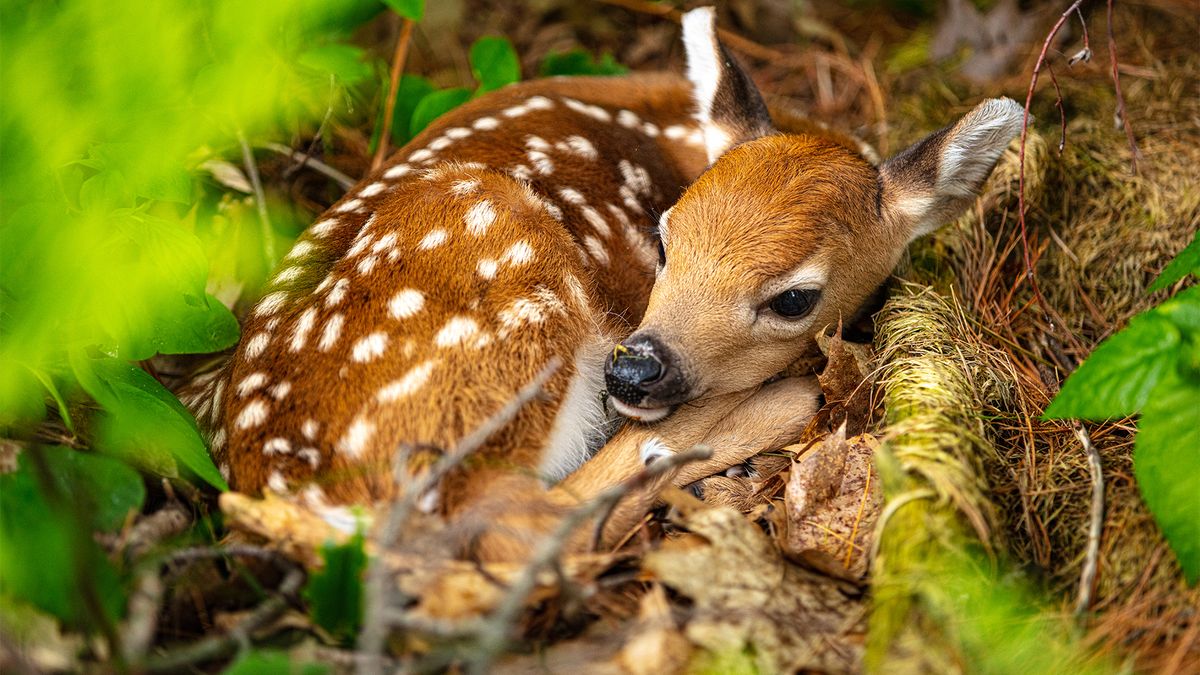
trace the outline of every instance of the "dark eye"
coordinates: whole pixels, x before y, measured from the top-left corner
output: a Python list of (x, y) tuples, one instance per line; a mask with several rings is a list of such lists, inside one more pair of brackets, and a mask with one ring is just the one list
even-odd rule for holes
[(658, 241), (658, 247), (659, 265), (665, 265), (666, 258), (665, 247), (663, 242), (660, 238)]
[(780, 294), (771, 300), (769, 304), (770, 309), (780, 316), (787, 318), (797, 318), (805, 315), (811, 311), (820, 297), (820, 289), (791, 289)]

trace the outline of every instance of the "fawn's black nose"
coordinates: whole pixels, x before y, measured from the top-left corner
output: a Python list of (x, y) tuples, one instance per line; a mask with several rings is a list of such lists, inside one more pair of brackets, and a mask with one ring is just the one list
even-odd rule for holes
[(676, 394), (678, 378), (672, 365), (669, 352), (652, 337), (635, 335), (624, 343), (616, 346), (606, 362), (605, 375), (609, 394), (621, 402), (634, 406)]

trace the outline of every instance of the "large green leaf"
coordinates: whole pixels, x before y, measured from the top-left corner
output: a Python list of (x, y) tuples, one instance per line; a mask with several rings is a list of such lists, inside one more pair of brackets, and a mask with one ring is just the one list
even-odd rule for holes
[(102, 451), (110, 453), (153, 473), (169, 477), (177, 475), (179, 463), (205, 481), (221, 490), (229, 489), (213, 463), (192, 417), (176, 398), (151, 376), (136, 366), (112, 358), (90, 359), (78, 354), (72, 354), (72, 367), (81, 385), (103, 408), (97, 419), (95, 434), (95, 446)]
[(401, 16), (416, 21), (423, 19), (425, 0), (384, 0), (385, 4), (394, 11)]
[(565, 52), (554, 52), (547, 55), (540, 66), (539, 72), (543, 77), (560, 76), (596, 76), (619, 75), (628, 72), (628, 68), (615, 61), (611, 53), (605, 53), (598, 58), (581, 49), (575, 49)]
[[(94, 614), (87, 608), (79, 585), (80, 575), (87, 574), (98, 607), (110, 621), (120, 616), (125, 603), (117, 572), (93, 539), (92, 522), (109, 519), (124, 506), (132, 508), (141, 501), (127, 485), (127, 476), (116, 478), (107, 466), (101, 475), (91, 476), (82, 468), (96, 468), (97, 463), (76, 464), (66, 456), (80, 454), (67, 448), (36, 448), (22, 453), (17, 470), (0, 476), (0, 593), (29, 603), (56, 616), (71, 626), (95, 628), (92, 621)], [(99, 515), (88, 512), (94, 502), (89, 498), (100, 494), (107, 486), (113, 487), (123, 495), (101, 507), (107, 512)], [(30, 452), (41, 452), (48, 475), (39, 476)]]
[(410, 128), (410, 135), (415, 136), (436, 118), (466, 102), (471, 96), (471, 92), (464, 88), (450, 88), (431, 93), (423, 97), (413, 113)]
[(1151, 392), (1167, 372), (1175, 366), (1181, 334), (1172, 322), (1151, 311), (1135, 317), (1126, 328), (1101, 343), (1086, 360), (1067, 380), (1044, 414), (1047, 419), (1078, 418), (1100, 420), (1130, 415), (1139, 411), (1149, 398)]
[(415, 75), (405, 75), (401, 79), (398, 87), (393, 111), (392, 136), (392, 142), (398, 147), (405, 145), (412, 137), (412, 121), (413, 115), (422, 99), (434, 91), (434, 87), (430, 81), (423, 77)]
[(321, 675), (331, 672), (331, 668), (325, 664), (315, 663), (298, 664), (293, 662), (290, 656), (285, 652), (273, 650), (251, 649), (241, 653), (238, 657), (227, 669), (223, 671), (223, 675)]
[(311, 576), (303, 592), (304, 596), (311, 606), (313, 620), (331, 635), (342, 640), (351, 640), (356, 634), (361, 624), (363, 611), (363, 577), (367, 561), (362, 536), (356, 536), (343, 545), (326, 544), (322, 549), (324, 567)]
[(478, 93), (488, 92), (518, 81), (520, 77), (520, 64), (515, 50), (509, 40), (502, 37), (486, 36), (478, 39), (470, 48), (469, 59), (473, 74), (479, 83)]
[(56, 447), (45, 450), (46, 463), (61, 493), (68, 495), (86, 517), (91, 528), (99, 531), (112, 532), (122, 527), (131, 512), (138, 512), (141, 508), (146, 497), (145, 489), (141, 476), (126, 464), (113, 458), (77, 451), (64, 447)]
[(1200, 230), (1197, 230), (1191, 243), (1178, 254), (1163, 270), (1148, 290), (1152, 292), (1165, 288), (1188, 275), (1200, 275)]
[(1176, 555), (1189, 581), (1195, 584), (1200, 578), (1200, 378), (1194, 373), (1186, 373), (1175, 370), (1166, 376), (1154, 390), (1143, 409), (1135, 442), (1134, 468), (1139, 487), (1145, 501)]

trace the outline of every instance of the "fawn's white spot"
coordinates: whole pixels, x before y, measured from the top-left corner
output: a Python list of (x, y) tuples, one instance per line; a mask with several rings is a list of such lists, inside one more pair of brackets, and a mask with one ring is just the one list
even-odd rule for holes
[(261, 299), (255, 311), (255, 315), (260, 317), (272, 315), (279, 310), (285, 305), (288, 298), (287, 292), (281, 291), (269, 294)]
[(453, 139), (443, 136), (433, 140), (429, 145), (429, 149), (436, 151), (441, 151), (448, 147), (453, 143)]
[(561, 198), (568, 203), (577, 206), (586, 204), (586, 200), (580, 192), (571, 188), (564, 188), (558, 191)]
[(526, 144), (527, 149), (537, 151), (546, 152), (552, 149), (552, 145), (540, 137), (535, 135), (530, 135), (526, 137), (525, 146)]
[(325, 307), (332, 307), (340, 303), (344, 298), (349, 286), (349, 279), (342, 278), (334, 282), (328, 293), (325, 302)]
[[(303, 257), (309, 254), (315, 247), (311, 241), (305, 240), (301, 240), (295, 244), (286, 256), (287, 259), (295, 259)], [(327, 221), (322, 221), (315, 226), (314, 229), (318, 226)]]
[(503, 110), (501, 114), (505, 117), (510, 118), (516, 118), (527, 114), (530, 110), (526, 105), (515, 105)]
[(390, 250), (395, 246), (397, 239), (397, 235), (393, 232), (385, 235), (375, 242), (371, 250), (376, 253), (380, 253), (386, 250)]
[(318, 468), (320, 461), (320, 453), (315, 447), (302, 447), (296, 454), (297, 458), (303, 461), (307, 461), (312, 469)]
[(477, 272), (480, 277), (486, 280), (490, 280), (494, 278), (498, 269), (498, 264), (496, 260), (492, 259), (481, 259), (477, 265)]
[(534, 253), (532, 248), (528, 242), (524, 240), (520, 240), (513, 244), (503, 255), (502, 260), (512, 265), (521, 265), (529, 262), (533, 258)]
[(372, 271), (377, 263), (378, 259), (376, 255), (371, 255), (361, 260), (357, 265), (357, 268), (360, 275), (367, 275)]
[(500, 324), (499, 336), (503, 339), (523, 325), (533, 323), (542, 323), (545, 319), (545, 313), (539, 304), (526, 298), (519, 298), (497, 314)]
[(291, 383), (287, 381), (283, 381), (269, 388), (268, 391), (273, 398), (278, 401), (284, 399), (290, 392), (292, 387)]
[(483, 117), (476, 119), (471, 126), (476, 130), (483, 131), (493, 130), (499, 127), (499, 121), (492, 117)]
[(360, 232), (354, 241), (353, 245), (346, 251), (346, 257), (354, 257), (362, 253), (371, 243), (374, 237), (373, 233), (366, 233), (364, 227), (364, 232)]
[(266, 373), (260, 372), (255, 372), (242, 379), (242, 380), (237, 386), (237, 393), (239, 397), (244, 397), (257, 390), (266, 384), (268, 380)]
[(380, 182), (375, 182), (365, 187), (359, 192), (359, 196), (365, 198), (373, 197), (379, 194), (385, 190), (387, 186), (386, 183)]
[(590, 206), (581, 206), (580, 209), (584, 217), (600, 235), (606, 238), (610, 236), (611, 232), (610, 228), (607, 222), (600, 213)]
[(339, 339), (342, 329), (344, 321), (344, 317), (341, 313), (337, 313), (328, 319), (324, 326), (318, 346), (321, 351), (328, 351)]
[(278, 494), (286, 494), (289, 490), (287, 482), (283, 475), (278, 471), (273, 471), (268, 475), (267, 485), (270, 490)]
[(326, 217), (326, 219), (317, 221), (316, 225), (311, 226), (308, 230), (314, 237), (323, 237), (333, 231), (338, 226), (342, 225), (342, 221), (336, 219), (336, 217)]
[(527, 157), (537, 172), (542, 175), (549, 175), (553, 173), (554, 169), (554, 163), (546, 153), (540, 151), (532, 150), (527, 153)]
[(446, 230), (441, 228), (437, 228), (426, 234), (418, 244), (418, 249), (423, 250), (429, 250), (441, 245), (447, 240), (448, 234)]
[(385, 179), (393, 180), (401, 177), (411, 172), (412, 168), (407, 164), (398, 164), (386, 170), (383, 175)]
[[(533, 177), (532, 170), (528, 165), (520, 164), (509, 170), (510, 175), (519, 180), (528, 182), (532, 180)], [(551, 170), (553, 168), (551, 163)]]
[(470, 129), (462, 127), (455, 127), (445, 130), (444, 135), (449, 138), (456, 140), (460, 140), (470, 136), (473, 132)]
[(488, 227), (494, 223), (496, 216), (495, 211), (491, 203), (487, 200), (482, 200), (470, 208), (465, 215), (465, 221), (467, 229), (473, 235), (479, 236), (485, 233)]
[(355, 362), (364, 363), (375, 359), (382, 355), (386, 349), (388, 341), (388, 335), (383, 332), (376, 332), (370, 334), (356, 342), (352, 349), (352, 358)]
[(544, 201), (543, 206), (549, 215), (556, 220), (560, 222), (563, 220), (563, 211), (555, 204), (548, 201)]
[(287, 454), (291, 452), (292, 448), (290, 441), (282, 437), (276, 437), (270, 439), (263, 444), (263, 454), (267, 455), (282, 454)]
[(459, 180), (452, 184), (449, 191), (456, 196), (464, 196), (472, 194), (480, 188), (480, 181), (476, 180)]
[(319, 430), (319, 423), (315, 420), (310, 418), (305, 420), (301, 427), (301, 434), (308, 440), (314, 440)]
[(660, 134), (660, 130), (658, 126), (651, 122), (646, 122), (640, 127), (643, 134), (651, 138), (656, 138)]
[(363, 203), (361, 199), (355, 198), (343, 202), (334, 209), (334, 213), (345, 213), (353, 211), (361, 207)]
[(474, 319), (464, 316), (455, 316), (448, 320), (446, 324), (439, 330), (435, 337), (435, 344), (439, 347), (451, 347), (462, 343), (479, 332), (479, 326)]
[(260, 332), (246, 342), (245, 351), (245, 357), (249, 359), (254, 359), (259, 357), (265, 350), (268, 345), (270, 338), (270, 334), (266, 332)]
[(526, 106), (532, 110), (548, 110), (553, 108), (554, 106), (553, 102), (544, 96), (536, 95), (529, 98), (525, 103)]
[(273, 281), (274, 284), (282, 284), (293, 280), (303, 272), (303, 268), (297, 266), (293, 266), (281, 270), (275, 277)]
[(237, 419), (236, 424), (239, 429), (247, 429), (261, 425), (267, 419), (269, 412), (265, 401), (260, 399), (256, 399), (247, 404), (242, 410)]
[(423, 387), (427, 382), (436, 363), (434, 360), (426, 360), (411, 369), (402, 377), (389, 383), (378, 392), (377, 398), (380, 403), (390, 403), (412, 395)]
[(689, 133), (689, 127), (682, 125), (673, 125), (667, 127), (662, 130), (663, 135), (668, 139), (673, 140), (683, 140)]
[(397, 293), (389, 302), (388, 307), (390, 315), (396, 319), (405, 319), (411, 317), (421, 310), (424, 304), (424, 296), (422, 292), (414, 289), (404, 289)]
[(598, 157), (598, 153), (594, 145), (587, 139), (578, 135), (571, 135), (556, 144), (556, 148), (563, 152), (576, 155), (587, 160), (596, 160)]
[(617, 112), (616, 119), (617, 123), (629, 129), (635, 129), (641, 124), (641, 120), (639, 116), (632, 111), (623, 109)]
[(358, 459), (367, 448), (376, 428), (373, 423), (359, 416), (353, 421), (337, 444), (337, 449), (352, 458)]
[(602, 122), (609, 123), (613, 120), (610, 113), (602, 107), (585, 103), (569, 97), (563, 97), (563, 103), (570, 109)]
[(290, 345), (291, 352), (299, 352), (305, 345), (316, 320), (316, 308), (310, 307), (303, 312), (297, 321), (296, 327)]
[(433, 158), (434, 154), (430, 149), (422, 148), (412, 153), (409, 157), (409, 161), (420, 162), (424, 162)]
[[(213, 450), (219, 450), (224, 447), (226, 440), (226, 430), (222, 427), (217, 430), (214, 434), (211, 441), (211, 446)], [(229, 476), (224, 476), (227, 481)]]
[(602, 243), (594, 237), (587, 235), (584, 239), (584, 244), (592, 258), (599, 264), (603, 266), (607, 265), (609, 261), (609, 257), (608, 252)]

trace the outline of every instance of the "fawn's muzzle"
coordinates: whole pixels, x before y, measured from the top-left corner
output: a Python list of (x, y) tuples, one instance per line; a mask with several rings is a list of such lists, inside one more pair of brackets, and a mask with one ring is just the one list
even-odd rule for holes
[(605, 364), (605, 375), (608, 392), (613, 398), (619, 413), (645, 421), (653, 421), (667, 415), (671, 406), (681, 402), (678, 398), (686, 389), (683, 376), (673, 362), (670, 352), (652, 337), (635, 335), (624, 343), (616, 346)]

